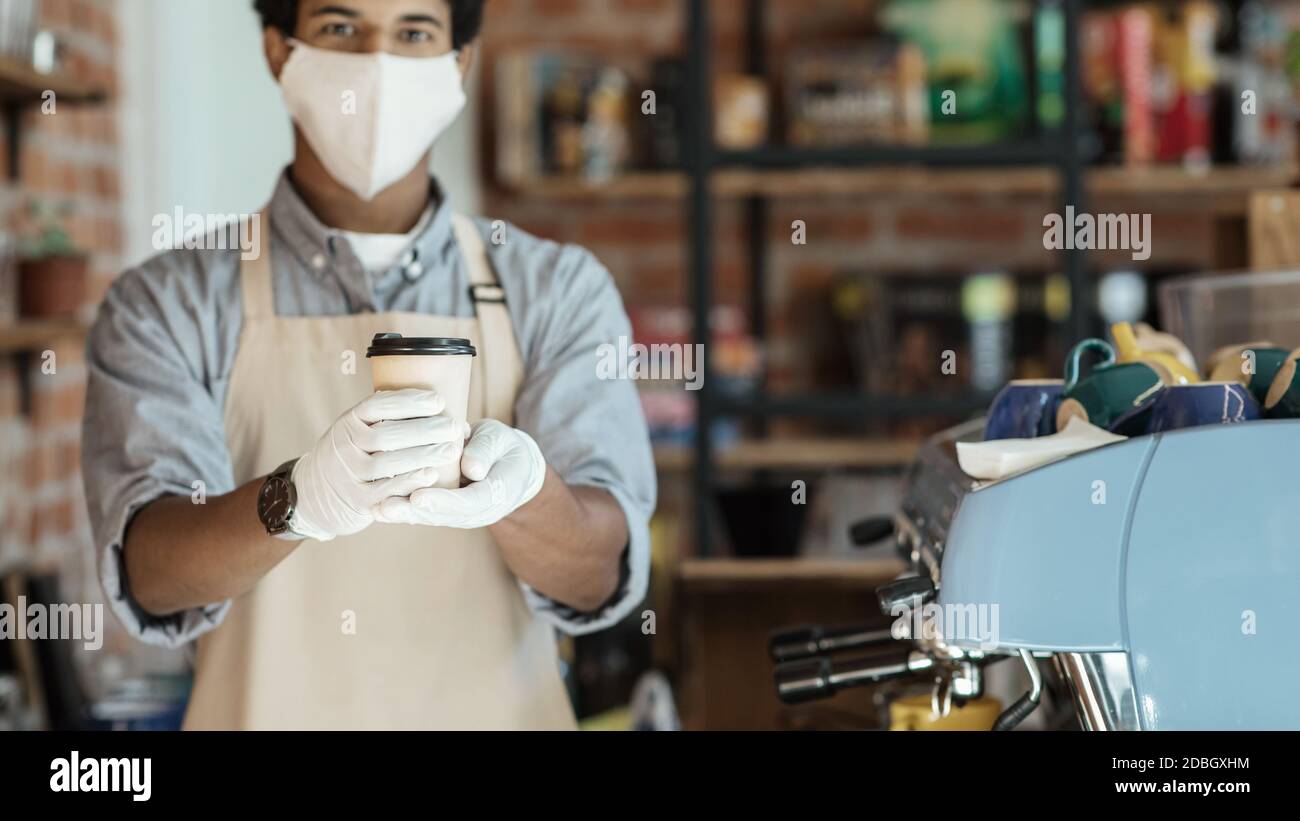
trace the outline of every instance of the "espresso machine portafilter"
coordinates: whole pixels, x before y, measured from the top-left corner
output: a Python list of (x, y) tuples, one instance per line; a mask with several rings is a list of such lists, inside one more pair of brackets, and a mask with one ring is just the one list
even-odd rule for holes
[[(983, 667), (1002, 656), (988, 656), (978, 650), (969, 651), (946, 645), (935, 637), (912, 637), (906, 623), (901, 621), (886, 629), (862, 624), (830, 628), (812, 625), (786, 629), (772, 635), (768, 652), (775, 663), (774, 680), (778, 697), (787, 704), (797, 704), (829, 697), (845, 689), (896, 680), (929, 678), (932, 683), (931, 708), (935, 715), (946, 716), (951, 708), (983, 695)], [(882, 612), (889, 616), (918, 609), (934, 597), (934, 585), (921, 576), (905, 576), (879, 589), (878, 596)], [(1019, 711), (1005, 722), (1007, 730), (1026, 715)], [(850, 657), (836, 655), (853, 651), (861, 653)]]
[[(1036, 708), (1044, 690), (1040, 661), (1068, 687), (1078, 725), (1091, 730), (1226, 729), (1300, 729), (1300, 704), (1286, 683), (1300, 680), (1300, 656), (1292, 648), (1300, 627), (1300, 546), (1290, 498), (1300, 446), (1300, 420), (1280, 419), (1229, 425), (1213, 425), (1129, 438), (995, 481), (974, 481), (957, 466), (956, 443), (981, 440), (984, 420), (975, 420), (930, 438), (906, 473), (902, 503), (889, 528), (877, 518), (854, 529), (864, 539), (893, 535), (910, 568), (904, 576), (879, 589), (879, 605), (895, 621), (892, 628), (804, 628), (778, 634), (771, 644), (778, 695), (789, 703), (829, 696), (847, 687), (896, 679), (931, 677), (935, 714), (982, 692), (984, 667), (996, 660), (1018, 658), (1028, 675), (1028, 688), (1002, 714), (993, 729), (1013, 728)], [(965, 610), (994, 614), (991, 631), (973, 635), (950, 617)]]
[[(984, 687), (983, 667), (1007, 656), (987, 654), (977, 648), (967, 649), (947, 644), (931, 624), (922, 622), (920, 634), (915, 636), (918, 619), (898, 617), (921, 613), (935, 599), (937, 588), (931, 576), (911, 572), (878, 589), (877, 598), (882, 614), (895, 620), (885, 629), (874, 624), (852, 625), (830, 628), (810, 624), (774, 632), (769, 642), (769, 655), (775, 664), (774, 681), (778, 698), (791, 705), (830, 697), (845, 689), (896, 680), (931, 683), (931, 709), (937, 716), (947, 715), (951, 708), (982, 696)], [(915, 567), (917, 530), (913, 521), (901, 522), (895, 517), (879, 516), (860, 521), (850, 528), (850, 540), (862, 548), (893, 536), (900, 551)], [(1008, 728), (1024, 717), (1019, 711), (1002, 723)], [(924, 487), (935, 487), (933, 477), (927, 473)], [(904, 509), (913, 508), (918, 500), (909, 499)], [(930, 500), (947, 498), (951, 495), (930, 496)]]

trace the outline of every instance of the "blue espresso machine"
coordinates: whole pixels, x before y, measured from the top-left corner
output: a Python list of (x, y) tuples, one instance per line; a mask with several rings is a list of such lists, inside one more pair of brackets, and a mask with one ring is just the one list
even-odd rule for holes
[[(981, 439), (982, 419), (935, 436), (924, 445), (907, 475), (904, 502), (892, 522), (865, 522), (859, 529), (862, 543), (893, 533), (912, 570), (879, 591), (884, 613), (925, 612), (923, 636), (898, 619), (891, 630), (802, 628), (773, 638), (777, 693), (789, 703), (818, 698), (847, 687), (911, 676), (933, 679), (933, 709), (940, 714), (984, 692), (984, 669), (995, 660), (1025, 666), (1028, 691), (1005, 711), (994, 729), (1011, 729), (1040, 706), (1044, 673), (1066, 683), (1079, 726), (1094, 730), (1300, 729), (1300, 703), (1293, 692), (1300, 677), (1300, 655), (1293, 650), (1300, 631), (1300, 516), (1293, 496), (1300, 487), (1300, 419), (1195, 428), (1127, 439), (994, 482), (972, 481), (957, 466), (955, 443)], [(984, 632), (954, 629), (953, 612), (983, 619)], [(834, 653), (868, 647), (874, 653), (845, 661)]]

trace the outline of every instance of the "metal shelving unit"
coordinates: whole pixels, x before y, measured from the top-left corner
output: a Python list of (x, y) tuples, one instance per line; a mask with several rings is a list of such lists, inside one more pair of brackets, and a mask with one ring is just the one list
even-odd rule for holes
[[(713, 178), (720, 171), (744, 169), (756, 172), (818, 168), (865, 168), (903, 165), (942, 169), (1048, 167), (1059, 173), (1062, 202), (1085, 210), (1082, 104), (1079, 40), (1081, 0), (1060, 0), (1065, 26), (1065, 112), (1061, 128), (1056, 132), (985, 146), (874, 146), (819, 148), (772, 146), (743, 151), (721, 151), (714, 145), (711, 88), (711, 20), (708, 0), (686, 0), (688, 69), (685, 147), (686, 170), (689, 180), (689, 268), (695, 342), (710, 343), (709, 319), (713, 302)], [(974, 412), (987, 405), (989, 397), (975, 395), (950, 401), (867, 395), (772, 397), (763, 392), (741, 401), (714, 393), (710, 359), (706, 355), (700, 365), (704, 385), (697, 393), (697, 416), (694, 449), (694, 544), (697, 555), (709, 556), (712, 552), (710, 513), (717, 472), (711, 434), (714, 421), (727, 415), (754, 418), (761, 429), (767, 418), (778, 415), (830, 417), (896, 415), (929, 412)], [(768, 200), (760, 193), (744, 198), (751, 288), (751, 331), (761, 343), (766, 337), (767, 236)], [(1064, 250), (1063, 267), (1071, 287), (1071, 320), (1067, 329), (1078, 339), (1091, 333), (1085, 251)], [(766, 0), (746, 0), (747, 70), (756, 76), (766, 76)]]

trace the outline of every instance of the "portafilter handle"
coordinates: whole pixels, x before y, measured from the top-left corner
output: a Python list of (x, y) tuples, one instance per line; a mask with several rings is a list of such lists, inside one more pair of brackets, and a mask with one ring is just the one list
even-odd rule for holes
[(802, 625), (781, 630), (772, 634), (769, 640), (769, 654), (773, 661), (779, 663), (803, 659), (827, 653), (841, 652), (896, 641), (889, 627), (882, 628), (871, 625), (855, 625), (829, 628), (818, 625)]
[(825, 656), (788, 662), (778, 665), (773, 674), (778, 697), (787, 704), (796, 704), (829, 697), (846, 688), (868, 685), (925, 671), (933, 667), (935, 661), (923, 652), (909, 649), (849, 660), (833, 661)]
[(855, 522), (849, 528), (848, 534), (851, 542), (856, 546), (865, 547), (895, 534), (895, 524), (892, 516), (875, 516)]
[(882, 614), (894, 617), (899, 612), (899, 608), (916, 609), (933, 600), (937, 594), (936, 584), (929, 578), (924, 576), (905, 576), (877, 588), (877, 595)]

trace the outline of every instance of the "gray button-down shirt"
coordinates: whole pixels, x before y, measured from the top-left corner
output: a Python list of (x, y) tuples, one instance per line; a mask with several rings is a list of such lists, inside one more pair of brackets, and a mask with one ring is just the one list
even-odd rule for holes
[[(131, 597), (121, 552), (125, 529), (138, 509), (163, 495), (222, 494), (235, 488), (223, 424), (223, 409), (242, 324), (238, 250), (170, 250), (123, 274), (108, 291), (87, 344), (88, 390), (83, 437), (83, 472), (102, 585), (115, 612), (134, 634), (151, 643), (178, 647), (217, 625), (230, 605), (226, 601), (161, 618), (146, 613)], [(512, 226), (475, 221), (505, 293), (526, 373), (516, 404), (516, 426), (534, 436), (549, 463), (568, 484), (598, 486), (608, 491), (623, 508), (630, 533), (617, 594), (599, 611), (581, 614), (522, 585), (532, 609), (569, 633), (593, 632), (621, 619), (645, 596), (650, 560), (648, 521), (655, 505), (656, 483), (646, 426), (634, 386), (630, 382), (601, 380), (597, 372), (598, 347), (631, 333), (621, 300), (609, 273), (584, 249), (535, 238)], [(395, 311), (473, 317), (466, 269), (455, 247), (450, 207), (434, 181), (431, 185), (437, 204), (432, 218), (395, 267), (368, 274), (341, 233), (322, 225), (297, 194), (287, 175), (282, 176), (269, 206), (275, 306), (278, 315), (318, 316)]]

